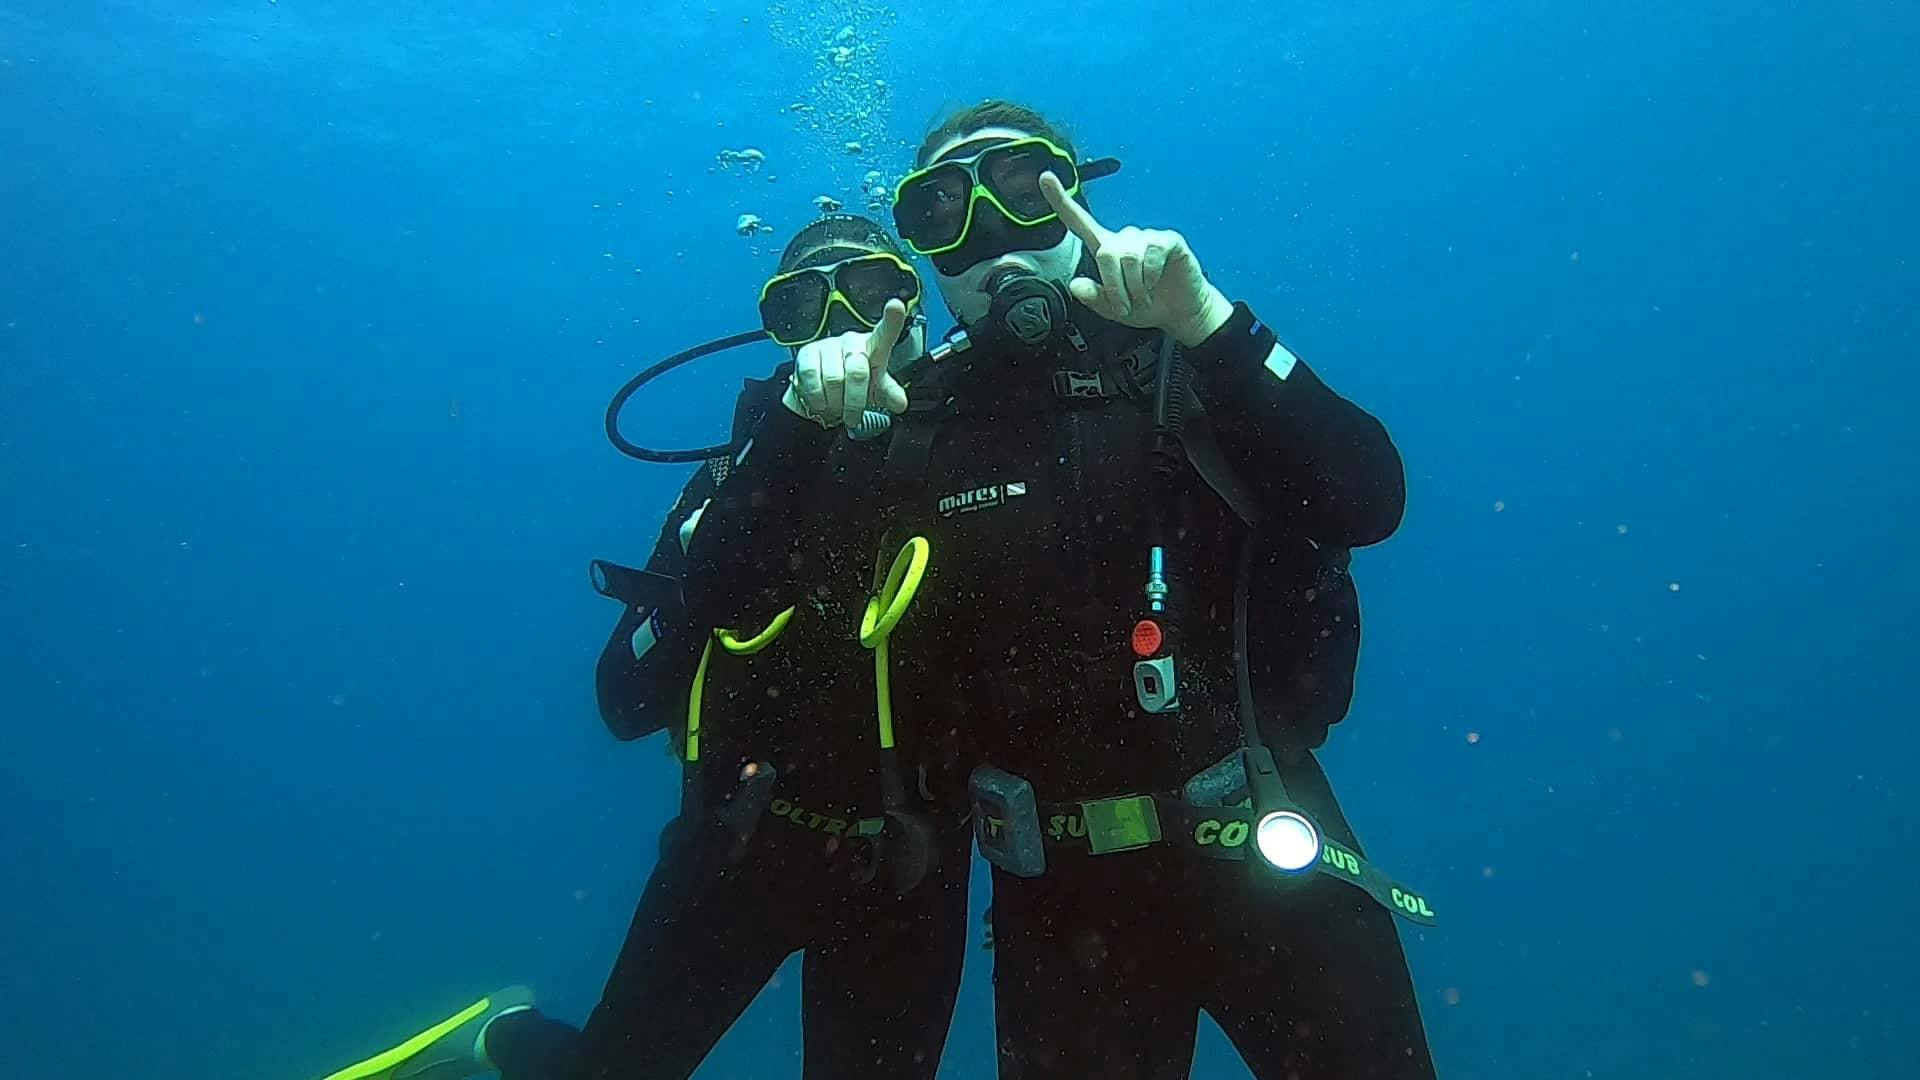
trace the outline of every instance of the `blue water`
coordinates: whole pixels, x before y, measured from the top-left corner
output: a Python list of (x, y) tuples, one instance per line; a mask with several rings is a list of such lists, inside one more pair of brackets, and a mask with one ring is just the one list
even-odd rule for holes
[[(642, 559), (685, 472), (621, 459), (598, 430), (606, 396), (641, 362), (753, 323), (756, 287), (818, 193), (857, 205), (866, 168), (896, 174), (935, 113), (994, 93), (1032, 101), (1126, 169), (1092, 193), (1103, 220), (1182, 229), (1225, 291), (1247, 299), (1338, 387), (1386, 419), (1409, 463), (1413, 502), (1403, 531), (1355, 562), (1368, 616), (1359, 700), (1325, 757), (1377, 859), (1445, 903), (1445, 926), (1407, 937), (1437, 1058), (1445, 1077), (1907, 1077), (1920, 1035), (1915, 808), (1914, 406), (1920, 18), (1910, 3), (1430, 3), (910, 5), (572, 4), (0, 0), (0, 972), (0, 1064), (16, 1077), (317, 1077), (510, 980), (535, 984), (555, 1014), (578, 1020), (595, 1001), (675, 799), (675, 767), (658, 742), (614, 744), (593, 714), (590, 666), (617, 612), (585, 586), (587, 558)], [(663, 442), (718, 441), (736, 382), (779, 358), (771, 346), (667, 379), (639, 425)], [(702, 1078), (797, 1076), (797, 973), (789, 968), (717, 1050)], [(944, 1074), (992, 1075), (988, 953), (974, 954)], [(1246, 1075), (1219, 1034), (1206, 1030), (1196, 1076)], [(761, 174), (710, 170), (720, 149), (763, 149)], [(821, 59), (853, 27), (848, 64)], [(742, 212), (777, 231), (738, 237)]]

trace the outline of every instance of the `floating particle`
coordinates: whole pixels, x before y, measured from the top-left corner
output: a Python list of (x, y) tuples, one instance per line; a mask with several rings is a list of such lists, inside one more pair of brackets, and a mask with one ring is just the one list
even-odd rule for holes
[(1680, 591), (1681, 587), (1680, 583), (1676, 581), (1668, 583), (1668, 589), (1670, 593), (1676, 593)]
[(1503, 512), (1506, 508), (1506, 503), (1502, 500), (1496, 500), (1493, 504), (1493, 509), (1495, 513)]
[(1607, 737), (1609, 741), (1618, 743), (1623, 740), (1623, 732), (1621, 728), (1617, 727), (1610, 727), (1607, 731)]
[(1489, 880), (1495, 876), (1495, 869), (1489, 865), (1482, 868), (1482, 877)]
[(1443, 999), (1449, 1006), (1458, 1005), (1461, 999), (1461, 991), (1456, 987), (1448, 987), (1443, 994)]
[(1480, 733), (1476, 732), (1468, 732), (1466, 736), (1466, 741), (1470, 744), (1476, 744), (1480, 741), (1481, 737)]
[(862, 143), (856, 140), (849, 140), (844, 145), (845, 152), (851, 155), (857, 155), (864, 152), (864, 147)]
[(1573, 251), (1569, 257), (1569, 261), (1576, 263), (1580, 261), (1581, 256), (1579, 251)]
[(587, 890), (583, 889), (576, 889), (573, 893), (573, 899), (577, 902), (584, 902), (587, 898), (589, 894)]
[(1627, 535), (1629, 531), (1629, 526), (1623, 523), (1616, 525), (1616, 533), (1619, 535)]
[(1704, 987), (1708, 986), (1711, 980), (1709, 974), (1703, 970), (1696, 969), (1691, 974), (1691, 982), (1697, 987)]

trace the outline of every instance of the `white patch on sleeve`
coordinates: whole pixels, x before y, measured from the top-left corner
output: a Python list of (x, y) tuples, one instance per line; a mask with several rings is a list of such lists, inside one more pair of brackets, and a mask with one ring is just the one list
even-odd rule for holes
[(642, 659), (658, 642), (658, 634), (655, 628), (655, 615), (650, 612), (648, 617), (641, 622), (632, 635), (631, 644), (633, 655), (636, 660)]
[(691, 513), (688, 518), (681, 526), (678, 532), (678, 538), (684, 554), (687, 550), (697, 525), (705, 509), (710, 505), (710, 497)]
[(1298, 358), (1282, 344), (1276, 341), (1263, 366), (1281, 381), (1287, 379), (1298, 362)]

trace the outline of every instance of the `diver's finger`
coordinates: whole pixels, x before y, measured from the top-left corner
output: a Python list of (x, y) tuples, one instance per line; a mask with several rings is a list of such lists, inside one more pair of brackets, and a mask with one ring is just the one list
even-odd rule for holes
[(885, 368), (890, 361), (893, 350), (900, 340), (907, 322), (907, 311), (904, 303), (896, 298), (888, 301), (884, 309), (882, 319), (869, 337), (868, 354), (878, 367)]
[(875, 403), (896, 415), (903, 413), (907, 410), (909, 403), (906, 389), (890, 372), (881, 370), (875, 380), (873, 395)]
[(1144, 255), (1142, 267), (1142, 284), (1150, 297), (1156, 290), (1165, 270), (1168, 259), (1168, 248), (1162, 243), (1150, 243)]
[(850, 426), (859, 423), (867, 407), (872, 371), (875, 365), (873, 359), (865, 350), (868, 346), (865, 341), (859, 346), (849, 349), (845, 363), (845, 375), (843, 413), (844, 422)]
[(797, 355), (793, 382), (802, 404), (814, 420), (825, 423), (824, 418), (826, 400), (821, 371), (822, 356), (828, 349), (829, 341), (815, 341), (803, 346)]
[(1088, 250), (1097, 254), (1111, 234), (1092, 218), (1088, 211), (1067, 194), (1059, 178), (1050, 171), (1042, 174), (1039, 181), (1042, 194), (1067, 228), (1084, 242)]
[(1122, 288), (1132, 308), (1150, 307), (1152, 300), (1151, 295), (1144, 282), (1144, 252), (1140, 243), (1118, 245), (1122, 248), (1118, 258), (1122, 279)]
[(855, 347), (843, 337), (833, 339), (822, 353), (821, 376), (824, 391), (821, 418), (830, 427), (841, 423), (844, 410), (845, 368), (847, 353)]
[(1073, 298), (1099, 315), (1106, 318), (1113, 318), (1112, 312), (1108, 308), (1099, 283), (1085, 276), (1073, 278), (1069, 283), (1068, 289)]
[(1101, 294), (1108, 310), (1102, 313), (1109, 318), (1123, 320), (1131, 314), (1131, 305), (1125, 290), (1124, 275), (1120, 262), (1120, 254), (1116, 249), (1101, 250), (1096, 256), (1096, 263), (1099, 271)]

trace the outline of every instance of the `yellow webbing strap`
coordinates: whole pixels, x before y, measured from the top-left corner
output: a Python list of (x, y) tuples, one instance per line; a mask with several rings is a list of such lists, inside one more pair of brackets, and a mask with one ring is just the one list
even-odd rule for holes
[(699, 738), (705, 680), (716, 641), (729, 654), (740, 656), (752, 655), (766, 648), (784, 632), (796, 610), (790, 606), (778, 615), (761, 631), (751, 638), (742, 640), (731, 629), (716, 629), (704, 648), (689, 690), (684, 761), (695, 762), (699, 757)]
[(916, 594), (925, 574), (930, 552), (930, 544), (923, 536), (915, 536), (907, 541), (896, 555), (879, 594), (869, 599), (861, 623), (859, 640), (863, 646), (874, 650), (879, 741), (882, 748), (890, 750), (895, 746), (890, 690), (889, 639)]

